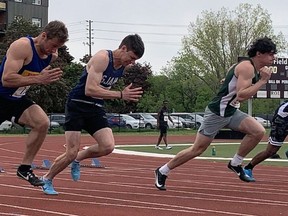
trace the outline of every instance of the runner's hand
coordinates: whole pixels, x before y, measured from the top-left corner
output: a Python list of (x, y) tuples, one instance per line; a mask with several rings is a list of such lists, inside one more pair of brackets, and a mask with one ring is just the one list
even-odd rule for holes
[(128, 101), (138, 102), (139, 100), (142, 96), (143, 92), (142, 87), (133, 88), (131, 83), (122, 90), (122, 99)]

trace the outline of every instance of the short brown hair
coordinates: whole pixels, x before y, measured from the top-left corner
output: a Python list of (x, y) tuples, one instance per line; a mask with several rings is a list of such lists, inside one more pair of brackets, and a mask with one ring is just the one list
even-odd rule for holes
[(52, 21), (47, 24), (42, 31), (43, 33), (44, 31), (47, 35), (47, 39), (51, 39), (56, 38), (60, 41), (58, 42), (66, 43), (64, 42), (68, 41), (68, 31), (64, 23), (60, 21), (54, 20), (56, 21)]

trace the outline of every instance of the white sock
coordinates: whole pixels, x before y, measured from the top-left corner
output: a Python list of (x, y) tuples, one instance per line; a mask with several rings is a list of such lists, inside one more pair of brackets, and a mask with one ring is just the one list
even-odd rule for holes
[(233, 166), (237, 166), (242, 164), (244, 157), (240, 156), (237, 154), (236, 153), (231, 161), (231, 165)]
[(170, 171), (170, 169), (167, 164), (166, 164), (162, 166), (159, 170), (161, 174), (168, 176), (168, 175)]

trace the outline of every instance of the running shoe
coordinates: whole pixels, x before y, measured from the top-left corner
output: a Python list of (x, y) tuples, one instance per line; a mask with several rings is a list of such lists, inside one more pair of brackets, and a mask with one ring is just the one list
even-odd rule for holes
[(157, 145), (156, 144), (155, 148), (161, 150), (163, 150), (163, 148)]
[(241, 165), (236, 166), (232, 166), (231, 164), (231, 160), (228, 165), (228, 168), (237, 174), (239, 178), (243, 181), (248, 182), (252, 182), (253, 180), (247, 175), (245, 173)]
[(168, 150), (172, 149), (172, 146), (168, 146), (170, 145), (166, 146), (166, 150)]
[(28, 171), (22, 172), (24, 171), (20, 171), (19, 167), (17, 170), (17, 176), (22, 179), (28, 181), (31, 185), (36, 186), (43, 186), (44, 184), (44, 182), (37, 177), (33, 172), (32, 168), (31, 167)]
[(160, 168), (160, 167), (156, 169), (155, 172), (155, 184), (156, 188), (158, 188), (160, 190), (166, 190), (165, 182), (167, 177), (166, 175), (161, 174), (159, 170)]
[(253, 173), (251, 169), (247, 169), (245, 168), (243, 169), (246, 175), (250, 177), (252, 182), (255, 182), (256, 180), (253, 175)]
[(45, 183), (44, 184), (42, 187), (43, 192), (48, 195), (58, 195), (58, 193), (54, 188), (52, 182), (52, 180), (48, 179), (44, 179), (42, 176), (41, 180)]
[(74, 181), (78, 181), (80, 178), (80, 163), (75, 161), (74, 160), (71, 164), (71, 176)]

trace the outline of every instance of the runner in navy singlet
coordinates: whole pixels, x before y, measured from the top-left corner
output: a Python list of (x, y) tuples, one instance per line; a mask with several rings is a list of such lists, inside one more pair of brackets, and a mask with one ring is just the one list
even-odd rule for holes
[[(107, 155), (113, 151), (115, 142), (111, 128), (109, 128), (105, 112), (103, 108), (105, 99), (121, 99), (129, 101), (137, 102), (142, 95), (143, 92), (141, 87), (133, 88), (131, 83), (121, 91), (114, 91), (109, 89), (123, 76), (124, 68), (130, 64), (134, 64), (137, 59), (141, 58), (144, 53), (144, 45), (140, 36), (136, 34), (126, 36), (122, 41), (119, 47), (115, 51), (107, 50), (101, 50), (94, 55), (89, 61), (83, 72), (78, 84), (73, 88), (68, 97), (65, 111), (66, 115), (65, 124), (66, 152), (58, 157), (54, 162), (49, 171), (43, 177), (45, 184), (42, 188), (44, 193), (50, 195), (59, 194), (55, 190), (52, 183), (52, 179), (72, 162), (71, 169), (71, 176), (74, 181), (80, 180), (80, 164), (79, 162), (87, 158), (95, 158)], [(86, 130), (95, 140), (97, 144), (93, 145), (86, 149), (79, 152), (81, 133), (82, 130)]]
[(0, 66), (0, 124), (7, 119), (22, 126), (25, 125), (29, 126), (31, 129), (26, 141), (26, 148), (22, 162), (17, 171), (17, 176), (29, 182), (35, 186), (40, 186), (44, 184), (39, 178), (35, 176), (31, 168), (31, 165), (45, 138), (49, 127), (49, 120), (46, 114), (39, 105), (38, 105), (24, 96), (31, 85), (40, 84), (46, 85), (59, 80), (63, 71), (59, 68), (52, 69), (49, 64), (57, 58), (58, 54), (58, 49), (68, 40), (68, 33), (67, 29), (63, 23), (59, 21), (52, 21), (46, 25), (40, 34), (36, 38), (28, 37), (23, 37), (13, 42), (10, 46)]

